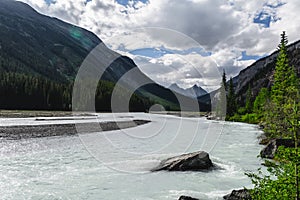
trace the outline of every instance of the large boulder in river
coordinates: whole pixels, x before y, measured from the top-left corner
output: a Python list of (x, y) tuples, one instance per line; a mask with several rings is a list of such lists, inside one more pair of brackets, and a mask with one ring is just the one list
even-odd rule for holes
[(290, 147), (294, 147), (295, 142), (291, 139), (273, 139), (268, 142), (268, 144), (262, 150), (260, 153), (261, 157), (264, 158), (273, 159), (277, 150), (279, 146)]
[(232, 194), (229, 194), (223, 197), (223, 199), (228, 200), (250, 200), (252, 199), (250, 194), (248, 190), (246, 189), (241, 189), (239, 190), (234, 190), (230, 193)]
[(188, 196), (180, 196), (179, 200), (198, 200), (200, 199), (190, 197)]
[(167, 159), (162, 161), (159, 166), (153, 169), (152, 171), (159, 171), (163, 170), (172, 171), (196, 171), (207, 170), (213, 167), (212, 161), (210, 160), (209, 155), (209, 154), (203, 151), (199, 151), (193, 153), (185, 154)]

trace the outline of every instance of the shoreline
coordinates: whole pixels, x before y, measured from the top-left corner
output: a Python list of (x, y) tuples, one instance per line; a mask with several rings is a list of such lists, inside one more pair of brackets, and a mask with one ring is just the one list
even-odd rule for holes
[(10, 126), (4, 126), (0, 127), (0, 139), (16, 140), (34, 138), (48, 137), (59, 136), (68, 136), (77, 135), (78, 131), (76, 128), (76, 124), (78, 125), (79, 129), (83, 130), (85, 134), (86, 133), (90, 133), (101, 132), (131, 128), (146, 124), (150, 122), (146, 120), (134, 120), (130, 121), (123, 121), (117, 122), (113, 121), (96, 123), (80, 123), (62, 124), (40, 125), (32, 125)]
[[(73, 116), (80, 117), (90, 117), (97, 116), (97, 114), (106, 113), (112, 113), (110, 112), (99, 112), (94, 113), (84, 112), (61, 111), (56, 111), (36, 110), (1, 110), (0, 108), (0, 118), (21, 118), (42, 117), (75, 117)], [(183, 111), (151, 111), (153, 112), (149, 112), (149, 114), (161, 114), (174, 116), (183, 117), (197, 118), (202, 117), (208, 117), (209, 113), (205, 112), (201, 112)], [(140, 112), (143, 113), (145, 112)]]
[[(37, 110), (0, 110), (0, 118), (19, 118), (38, 117), (68, 117), (73, 116), (73, 115), (72, 111), (55, 111)], [(85, 114), (82, 115), (88, 116), (92, 116), (87, 113)]]

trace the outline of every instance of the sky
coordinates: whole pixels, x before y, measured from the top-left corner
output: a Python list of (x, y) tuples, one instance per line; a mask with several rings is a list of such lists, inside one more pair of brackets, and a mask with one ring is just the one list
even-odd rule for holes
[(262, 57), (271, 54), (277, 47), (282, 31), (286, 31), (290, 42), (299, 41), (300, 15), (297, 14), (300, 9), (300, 0), (253, 0), (249, 1), (241, 0), (115, 0), (21, 0), (29, 4), (41, 13), (61, 19), (65, 21), (82, 27), (93, 32), (111, 48), (132, 58), (140, 68), (144, 72), (155, 81), (167, 87), (173, 83), (177, 83), (181, 87), (186, 88), (196, 84), (210, 90), (219, 85), (222, 72), (224, 68), (228, 77), (234, 77), (243, 69)]

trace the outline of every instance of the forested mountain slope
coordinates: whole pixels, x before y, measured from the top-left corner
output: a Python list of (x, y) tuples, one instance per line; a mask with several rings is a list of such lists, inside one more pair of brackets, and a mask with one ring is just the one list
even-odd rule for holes
[[(105, 55), (98, 55), (99, 66), (94, 67), (101, 67), (101, 60), (107, 54), (117, 54), (106, 47), (96, 35), (84, 29), (64, 22), (58, 19), (42, 15), (37, 12), (25, 3), (9, 0), (0, 0), (0, 70), (1, 74), (0, 87), (1, 95), (0, 104), (0, 108), (13, 109), (46, 109), (70, 109), (70, 96), (72, 88), (72, 84), (82, 63), (92, 50), (100, 44), (102, 44)], [(129, 78), (125, 86), (130, 85), (142, 85), (143, 81), (148, 84), (137, 89), (133, 98), (141, 104), (145, 104), (144, 108), (139, 110), (146, 110), (148, 106), (154, 103), (159, 103), (174, 109), (178, 109), (177, 94), (157, 84), (142, 73), (131, 59), (127, 57), (119, 55), (109, 66), (104, 66), (106, 70), (101, 78), (104, 85), (103, 90), (109, 88), (108, 91), (112, 91), (114, 84), (125, 74), (134, 68), (136, 72), (135, 75)], [(27, 105), (20, 103), (12, 103), (17, 99), (21, 100), (26, 99), (23, 103), (36, 98), (38, 94), (43, 94), (43, 103), (38, 106), (31, 107), (31, 102)], [(199, 109), (206, 110), (210, 108), (206, 105), (201, 105)], [(14, 89), (18, 84), (21, 88), (8, 92), (8, 88)], [(108, 107), (103, 107), (103, 110), (110, 110), (110, 106), (105, 104)], [(8, 82), (8, 80), (14, 80), (15, 86)], [(187, 97), (181, 97), (186, 99), (187, 103), (191, 100)], [(102, 96), (98, 96), (97, 99), (101, 100)], [(51, 99), (55, 101), (55, 103), (51, 102)], [(64, 99), (68, 99), (66, 103)]]
[[(275, 68), (276, 60), (279, 51), (276, 51), (270, 55), (257, 61), (245, 69), (240, 72), (239, 75), (234, 78), (235, 87), (235, 91), (237, 95), (238, 99), (242, 104), (245, 102), (246, 96), (247, 91), (250, 85), (252, 92), (252, 96), (254, 97), (258, 94), (259, 90), (263, 87), (270, 87), (273, 82), (273, 76)], [(290, 62), (290, 65), (295, 67), (298, 76), (300, 76), (300, 40), (288, 46), (288, 54)]]

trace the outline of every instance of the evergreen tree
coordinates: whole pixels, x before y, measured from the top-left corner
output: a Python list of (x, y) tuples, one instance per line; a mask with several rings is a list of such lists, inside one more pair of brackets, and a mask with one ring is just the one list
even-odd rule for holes
[(281, 35), (281, 41), (279, 47), (279, 53), (276, 64), (274, 76), (274, 83), (271, 89), (271, 101), (269, 107), (271, 109), (267, 114), (266, 119), (266, 132), (274, 136), (286, 137), (290, 137), (292, 135), (287, 134), (290, 127), (287, 118), (292, 111), (292, 107), (294, 100), (299, 101), (299, 91), (298, 93), (299, 86), (298, 79), (294, 67), (289, 65), (289, 61), (287, 51), (287, 37), (284, 31)]
[(222, 84), (224, 87), (225, 91), (227, 91), (227, 79), (225, 70), (223, 70), (222, 80)]
[(246, 96), (246, 102), (245, 107), (246, 113), (251, 113), (252, 111), (253, 104), (252, 101), (252, 92), (250, 84), (249, 84)]
[(261, 88), (261, 89), (258, 95), (257, 95), (253, 104), (253, 109), (254, 113), (255, 113), (260, 116), (264, 113), (266, 109), (265, 108), (267, 104), (268, 104), (270, 99), (270, 95), (268, 89), (266, 88)]
[(216, 103), (216, 116), (219, 120), (220, 119), (224, 120), (226, 117), (227, 102), (226, 99), (226, 91), (225, 86), (223, 82), (221, 82), (221, 86), (218, 93), (218, 97)]
[[(71, 96), (73, 88), (73, 83), (58, 83), (39, 76), (34, 76), (16, 73), (10, 73), (4, 72), (0, 74), (0, 109), (13, 109), (36, 110), (71, 110), (72, 106), (71, 103), (72, 99)], [(114, 88), (114, 84), (110, 82), (101, 80), (97, 89), (95, 100), (96, 100), (96, 111), (111, 111), (111, 96)], [(131, 110), (138, 111), (146, 111), (154, 102), (150, 101), (150, 99), (134, 94), (130, 106)], [(122, 96), (120, 96), (121, 100)]]
[(233, 80), (234, 79), (230, 78), (228, 91), (227, 100), (227, 114), (230, 118), (232, 116), (236, 113), (237, 109), (237, 106), (235, 93), (234, 89)]
[(267, 132), (269, 137), (274, 137), (289, 138), (293, 139), (295, 145), (293, 149), (280, 147), (276, 154), (276, 164), (267, 160), (269, 174), (265, 175), (259, 170), (258, 174), (250, 173), (247, 174), (252, 180), (254, 187), (252, 194), (253, 199), (284, 199), (288, 200), (293, 199), (300, 200), (299, 193), (299, 173), (300, 157), (298, 144), (299, 140), (300, 124), (299, 102), (300, 98), (299, 91), (299, 81), (293, 67), (289, 65), (287, 50), (287, 38), (284, 31), (281, 35), (281, 41), (279, 47), (279, 54), (277, 59), (274, 77), (274, 83), (271, 89), (270, 103), (264, 100), (267, 92), (262, 90), (257, 98), (254, 106), (256, 110), (260, 110), (261, 103), (266, 102), (264, 109), (265, 116), (263, 120), (265, 123)]

